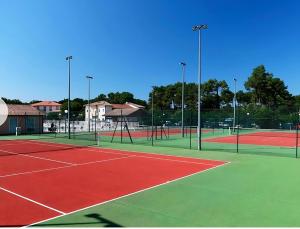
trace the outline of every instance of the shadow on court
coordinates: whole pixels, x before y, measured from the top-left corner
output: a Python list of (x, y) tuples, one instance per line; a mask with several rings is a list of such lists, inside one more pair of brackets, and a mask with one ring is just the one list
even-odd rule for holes
[[(36, 225), (31, 226), (33, 227), (57, 227), (62, 226), (81, 227), (90, 227), (88, 226), (95, 227), (123, 227), (123, 226), (105, 218), (100, 215), (101, 214), (95, 213), (91, 213), (84, 216), (92, 220), (90, 222), (86, 221), (87, 222), (82, 222), (56, 223), (44, 223)], [(20, 225), (15, 225), (17, 226), (12, 226), (15, 227), (20, 227)]]

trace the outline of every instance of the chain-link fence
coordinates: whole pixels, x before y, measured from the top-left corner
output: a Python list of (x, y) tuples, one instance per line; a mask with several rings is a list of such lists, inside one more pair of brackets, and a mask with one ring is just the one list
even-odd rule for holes
[[(201, 114), (201, 125), (199, 130), (198, 125), (198, 115), (197, 111), (191, 110), (185, 110), (183, 116), (181, 110), (152, 110), (144, 112), (143, 115), (136, 117), (130, 117), (121, 115), (113, 119), (99, 120), (95, 117), (89, 120), (82, 120), (76, 116), (71, 116), (70, 123), (70, 137), (76, 139), (83, 139), (100, 142), (110, 142), (146, 145), (151, 146), (162, 146), (189, 149), (193, 149), (225, 151), (235, 153), (243, 153), (297, 157), (299, 141), (299, 112), (290, 112), (278, 111), (265, 108), (254, 109), (238, 107), (235, 113), (232, 107), (219, 109), (209, 110), (202, 109)], [(44, 120), (43, 128), (43, 132), (47, 134), (53, 134), (57, 137), (68, 137), (69, 123), (66, 117), (62, 117), (57, 120)]]

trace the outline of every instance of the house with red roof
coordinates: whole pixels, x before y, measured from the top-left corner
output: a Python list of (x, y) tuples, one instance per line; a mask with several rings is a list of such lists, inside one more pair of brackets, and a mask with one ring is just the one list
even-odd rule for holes
[(61, 106), (62, 105), (58, 103), (53, 101), (44, 101), (40, 102), (32, 104), (30, 105), (40, 111), (42, 111), (46, 113), (55, 112), (60, 112)]
[(30, 105), (17, 105), (7, 104), (8, 112), (8, 117), (4, 124), (0, 126), (0, 135), (12, 134), (16, 134), (17, 129), (18, 127), (19, 133), (26, 134), (42, 133), (43, 131), (43, 120), (45, 113), (36, 109)]

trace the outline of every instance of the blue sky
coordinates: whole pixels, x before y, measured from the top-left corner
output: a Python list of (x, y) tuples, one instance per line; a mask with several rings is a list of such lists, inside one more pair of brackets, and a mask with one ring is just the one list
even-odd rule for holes
[(67, 66), (65, 55), (73, 55), (72, 70), (72, 97), (87, 98), (87, 84), (86, 75), (94, 76), (91, 93), (93, 97), (101, 93), (121, 91), (130, 91), (138, 98), (147, 99), (151, 86), (172, 83), (181, 80), (179, 61), (187, 62), (187, 82), (197, 82), (197, 34), (190, 29), (196, 24), (208, 24), (209, 29), (203, 33), (203, 81), (209, 78), (226, 79), (231, 86), (233, 77), (237, 77), (239, 90), (243, 88), (243, 83), (250, 74), (253, 68), (261, 64), (265, 65), (268, 71), (284, 80), (293, 94), (300, 94), (299, 64), (300, 60), (300, 31), (299, 27), (300, 15), (300, 1), (282, 0), (142, 0), (23, 0), (0, 0), (0, 96), (28, 101), (35, 99), (42, 100), (59, 100), (67, 97)]

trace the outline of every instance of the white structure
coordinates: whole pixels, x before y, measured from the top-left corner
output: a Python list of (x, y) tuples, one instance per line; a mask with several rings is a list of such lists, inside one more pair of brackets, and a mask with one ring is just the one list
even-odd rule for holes
[[(97, 120), (103, 121), (105, 120), (105, 116), (104, 116), (106, 112), (108, 112), (112, 110), (112, 105), (109, 103), (105, 101), (98, 101), (100, 102), (95, 102), (90, 104), (90, 119), (94, 119), (95, 115)], [(89, 105), (85, 105), (85, 120), (88, 121), (89, 109)]]
[[(106, 120), (105, 115), (113, 110), (118, 109), (144, 109), (144, 106), (128, 102), (127, 102), (124, 104), (111, 104), (105, 101), (99, 101), (90, 104), (90, 119), (95, 119), (95, 115), (96, 117), (96, 119), (100, 121), (104, 121)], [(88, 121), (89, 109), (89, 105), (85, 105), (85, 121)]]

